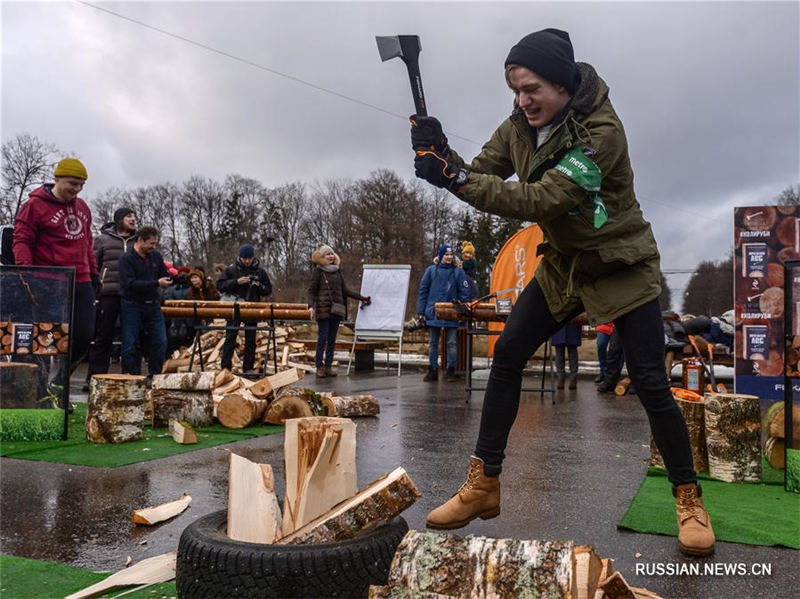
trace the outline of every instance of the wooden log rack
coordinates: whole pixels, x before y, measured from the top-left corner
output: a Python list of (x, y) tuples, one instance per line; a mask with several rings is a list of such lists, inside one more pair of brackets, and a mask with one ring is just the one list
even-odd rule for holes
[[(438, 302), (434, 305), (436, 317), (443, 320), (451, 320), (467, 323), (466, 332), (467, 336), (466, 345), (466, 378), (467, 404), (471, 391), (483, 391), (486, 387), (473, 387), (472, 383), (473, 345), (473, 337), (478, 335), (487, 336), (500, 336), (500, 331), (475, 328), (475, 322), (506, 322), (507, 315), (497, 313), (494, 302), (483, 302), (458, 304), (454, 302)], [(521, 388), (522, 392), (539, 393), (542, 402), (545, 393), (551, 393), (552, 400), (555, 404), (555, 377), (552, 360), (550, 358), (550, 345), (549, 340), (545, 342), (540, 384), (539, 388)], [(548, 361), (550, 365), (550, 386), (546, 389), (545, 384)]]

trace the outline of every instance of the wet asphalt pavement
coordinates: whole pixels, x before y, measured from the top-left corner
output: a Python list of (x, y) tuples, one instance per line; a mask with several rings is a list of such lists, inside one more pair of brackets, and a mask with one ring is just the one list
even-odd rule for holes
[[(706, 560), (723, 563), (771, 564), (771, 576), (637, 576), (636, 563), (680, 563), (691, 560), (678, 552), (676, 538), (617, 530), (617, 526), (645, 475), (649, 434), (646, 416), (635, 395), (620, 398), (598, 395), (590, 379), (580, 379), (578, 391), (558, 391), (553, 405), (550, 395), (524, 394), (518, 418), (510, 438), (502, 479), (502, 514), (493, 520), (475, 522), (455, 533), (546, 540), (567, 539), (594, 546), (601, 556), (615, 558), (615, 566), (632, 585), (644, 587), (665, 597), (718, 598), (800, 598), (800, 552), (783, 548), (761, 547), (718, 542), (715, 556)], [(258, 462), (270, 463), (275, 470), (278, 495), (283, 496), (283, 433), (114, 469), (93, 468), (2, 458), (0, 462), (0, 537), (2, 554), (58, 561), (99, 571), (121, 569), (129, 555), (136, 561), (176, 549), (181, 531), (195, 518), (226, 507), (228, 450)], [(371, 392), (381, 399), (380, 417), (356, 419), (359, 487), (402, 465), (421, 490), (423, 497), (403, 514), (412, 529), (424, 530), (425, 514), (456, 491), (465, 478), (469, 456), (473, 450), (481, 412), (483, 392), (473, 392), (467, 404), (463, 378), (456, 383), (422, 383), (422, 372), (404, 372), (401, 378), (380, 369), (373, 373), (317, 381), (307, 375), (302, 384), (320, 390), (332, 389), (344, 394)], [(184, 491), (194, 498), (189, 509), (173, 520), (154, 527), (134, 527), (130, 522), (130, 510), (177, 499)]]

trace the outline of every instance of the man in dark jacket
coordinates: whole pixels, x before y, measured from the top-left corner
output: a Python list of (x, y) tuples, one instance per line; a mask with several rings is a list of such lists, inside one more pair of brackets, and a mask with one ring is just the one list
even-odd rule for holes
[[(245, 244), (240, 247), (236, 262), (226, 268), (223, 275), (218, 282), (217, 287), (220, 293), (233, 295), (245, 301), (258, 301), (263, 297), (268, 297), (272, 291), (271, 282), (265, 270), (259, 266), (259, 262), (255, 257), (255, 251), (253, 245)], [(245, 326), (245, 348), (242, 371), (246, 373), (252, 373), (255, 362), (256, 330), (250, 326), (256, 325), (256, 321), (242, 321)], [(238, 327), (227, 331), (221, 359), (221, 367), (231, 370), (239, 324), (229, 320), (228, 325)]]
[(160, 304), (159, 289), (169, 287), (172, 283), (161, 256), (155, 249), (160, 233), (153, 227), (143, 227), (134, 233), (131, 248), (119, 257), (119, 277), (121, 300), (122, 353), (121, 358), (122, 372), (128, 374), (140, 374), (140, 362), (137, 350), (137, 344), (142, 331), (146, 331), (148, 338), (147, 349), (148, 371), (151, 376), (160, 373), (165, 359), (167, 340), (165, 324)]
[[(519, 296), (497, 344), (486, 393), (475, 455), (470, 460), (468, 480), (452, 498), (428, 515), (428, 527), (451, 529), (462, 527), (475, 518), (492, 518), (500, 513), (499, 476), (509, 433), (517, 415), (523, 366), (536, 349), (573, 317), (585, 309), (592, 325), (613, 320), (623, 342), (629, 373), (650, 420), (653, 437), (664, 458), (676, 501), (680, 550), (691, 555), (713, 554), (715, 537), (700, 495), (685, 421), (671, 394), (664, 368), (663, 332), (658, 297), (660, 293), (660, 257), (649, 222), (644, 219), (633, 189), (633, 176), (624, 129), (608, 97), (609, 89), (591, 65), (575, 62), (569, 34), (554, 28), (529, 34), (513, 46), (505, 62), (505, 78), (514, 96), (515, 108), (469, 165), (450, 149), (438, 119), (412, 115), (412, 142), (417, 176), (451, 192), (480, 210), (539, 223), (546, 239), (538, 251), (543, 257), (535, 276)], [(516, 173), (518, 180), (507, 180)]]
[[(13, 252), (16, 265), (75, 267), (75, 280), (72, 321), (70, 329), (72, 352), (55, 378), (47, 387), (47, 394), (61, 402), (63, 386), (68, 384), (69, 376), (88, 350), (95, 324), (94, 289), (98, 282), (98, 269), (92, 249), (91, 212), (87, 204), (78, 195), (88, 178), (85, 166), (77, 158), (65, 158), (58, 163), (54, 171), (55, 184), (44, 184), (32, 192), (29, 200), (24, 203), (16, 217), (13, 235)], [(53, 315), (39, 314), (38, 318), (42, 320), (61, 318), (65, 297), (51, 290), (50, 299), (56, 303), (50, 311)], [(47, 368), (44, 361), (40, 361), (40, 394), (45, 394)], [(44, 312), (42, 303), (38, 310)]]
[(128, 244), (136, 228), (136, 215), (133, 209), (126, 207), (121, 207), (114, 212), (113, 221), (105, 224), (101, 229), (100, 235), (94, 239), (93, 249), (100, 275), (100, 285), (97, 305), (97, 316), (94, 340), (89, 353), (87, 381), (95, 374), (104, 374), (108, 372), (112, 347), (115, 336), (117, 321), (120, 311), (119, 257), (128, 251)]

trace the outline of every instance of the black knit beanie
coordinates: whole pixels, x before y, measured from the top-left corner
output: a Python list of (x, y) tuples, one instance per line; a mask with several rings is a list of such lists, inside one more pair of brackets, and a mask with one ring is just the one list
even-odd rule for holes
[(564, 86), (572, 96), (579, 84), (579, 76), (575, 65), (573, 49), (568, 32), (552, 28), (548, 28), (530, 34), (522, 38), (511, 50), (504, 65), (516, 64), (527, 68), (554, 84)]
[(123, 219), (129, 214), (135, 214), (135, 211), (133, 209), (126, 207), (121, 207), (114, 212), (113, 219), (115, 225), (119, 226)]

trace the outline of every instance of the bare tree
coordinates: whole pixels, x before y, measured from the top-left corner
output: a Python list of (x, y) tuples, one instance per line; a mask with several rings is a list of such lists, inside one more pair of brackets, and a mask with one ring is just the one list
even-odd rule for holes
[(218, 260), (224, 260), (228, 258), (216, 245), (220, 238), (224, 219), (222, 186), (214, 180), (198, 176), (193, 176), (181, 186), (179, 193), (181, 208), (184, 212), (185, 226), (187, 237), (187, 259), (204, 264), (210, 264)]
[(6, 222), (11, 222), (15, 218), (26, 195), (34, 187), (45, 183), (51, 175), (54, 166), (60, 156), (60, 152), (54, 145), (43, 142), (37, 137), (23, 132), (2, 144), (2, 200), (0, 204), (0, 218)]
[(777, 203), (780, 205), (796, 205), (800, 204), (800, 185), (794, 186), (790, 185), (777, 196)]

